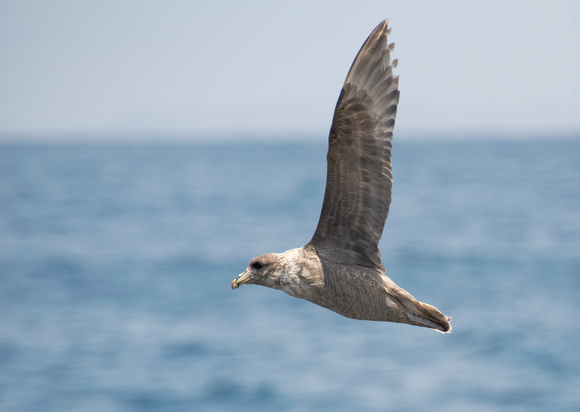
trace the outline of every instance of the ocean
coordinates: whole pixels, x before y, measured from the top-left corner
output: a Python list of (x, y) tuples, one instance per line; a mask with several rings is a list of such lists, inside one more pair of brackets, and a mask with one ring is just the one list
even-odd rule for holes
[(320, 213), (326, 173), (326, 141), (273, 143), (234, 141), (218, 143), (153, 142), (135, 143), (0, 143), (0, 411), (10, 411), (580, 411), (580, 327), (576, 315), (580, 285), (580, 140), (548, 137), (512, 140), (490, 139), (395, 141), (393, 158), (394, 178), (393, 201), (380, 247), (388, 276), (418, 299), (434, 305), (453, 318), (451, 335), (403, 324), (350, 320), (310, 303), (264, 287), (246, 285), (233, 292), (229, 285), (255, 255), (298, 247), (310, 241)]

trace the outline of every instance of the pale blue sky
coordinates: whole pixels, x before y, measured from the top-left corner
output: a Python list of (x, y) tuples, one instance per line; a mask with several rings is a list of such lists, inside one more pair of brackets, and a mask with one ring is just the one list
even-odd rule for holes
[(197, 136), (237, 134), (248, 136), (326, 136), (339, 91), (354, 56), (370, 31), (384, 18), (389, 18), (399, 64), (401, 98), (395, 132), (410, 135), (514, 135), (580, 133), (580, 28), (580, 2), (572, 0), (532, 1), (300, 1), (182, 1), (106, 0), (92, 1), (0, 0), (0, 51), (3, 57), (0, 66), (0, 135), (82, 135), (151, 134)]

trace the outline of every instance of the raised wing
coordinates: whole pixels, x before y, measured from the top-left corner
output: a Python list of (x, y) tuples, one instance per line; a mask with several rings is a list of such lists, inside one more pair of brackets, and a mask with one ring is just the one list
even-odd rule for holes
[(389, 32), (387, 21), (383, 21), (373, 31), (363, 45), (351, 66), (336, 106), (329, 138), (329, 148), (327, 158), (327, 180), (321, 216), (316, 230), (310, 243), (322, 257), (340, 263), (371, 267), (384, 271), (378, 244), (381, 237), (391, 201), (392, 175), (391, 159), (393, 130), (399, 97), (398, 78), (391, 73), (397, 62), (389, 56), (395, 44), (388, 44), (387, 39)]

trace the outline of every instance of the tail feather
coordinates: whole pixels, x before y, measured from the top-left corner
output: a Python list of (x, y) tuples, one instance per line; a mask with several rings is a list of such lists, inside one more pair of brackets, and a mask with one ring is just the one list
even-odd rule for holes
[(441, 332), (446, 333), (451, 332), (452, 328), (450, 322), (452, 318), (447, 316), (442, 313), (434, 306), (421, 302), (417, 301), (413, 308), (413, 312), (407, 310), (407, 315), (409, 319), (423, 326), (430, 327)]

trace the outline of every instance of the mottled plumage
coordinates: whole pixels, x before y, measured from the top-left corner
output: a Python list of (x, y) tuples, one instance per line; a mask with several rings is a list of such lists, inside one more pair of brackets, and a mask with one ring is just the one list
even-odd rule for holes
[(231, 283), (234, 289), (245, 283), (261, 285), (281, 290), (292, 296), (304, 299), (350, 318), (405, 323), (432, 328), (444, 332), (451, 331), (450, 319), (433, 306), (418, 301), (385, 275), (378, 244), (381, 237), (391, 201), (392, 177), (391, 159), (393, 130), (399, 97), (398, 78), (391, 73), (397, 62), (390, 55), (394, 45), (387, 42), (388, 28), (384, 20), (371, 33), (354, 60), (341, 91), (330, 130), (326, 189), (319, 223), (311, 240), (306, 246), (281, 253), (270, 253), (253, 258), (245, 272)]

